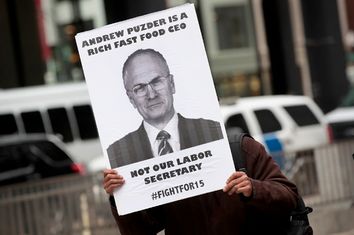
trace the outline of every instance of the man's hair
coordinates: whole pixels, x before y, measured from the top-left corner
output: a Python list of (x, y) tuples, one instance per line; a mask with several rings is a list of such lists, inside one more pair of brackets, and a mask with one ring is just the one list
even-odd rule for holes
[(167, 72), (169, 75), (170, 71), (167, 62), (163, 55), (159, 52), (153, 49), (149, 48), (147, 49), (139, 49), (134, 52), (130, 55), (128, 57), (123, 66), (122, 74), (124, 83), (125, 85), (125, 79), (129, 64), (132, 62), (135, 57), (142, 55), (150, 55), (155, 58), (161, 61)]

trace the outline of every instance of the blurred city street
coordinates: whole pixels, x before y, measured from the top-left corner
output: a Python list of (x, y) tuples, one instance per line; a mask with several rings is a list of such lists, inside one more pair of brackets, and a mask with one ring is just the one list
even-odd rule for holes
[[(215, 87), (215, 102), (225, 126), (225, 134), (248, 133), (265, 147), (286, 177), (296, 185), (307, 206), (312, 207), (314, 211), (308, 216), (315, 235), (354, 235), (354, 0), (325, 1), (319, 0), (143, 0), (136, 1), (127, 0), (0, 0), (0, 66), (0, 130), (0, 235), (121, 235), (112, 214), (108, 196), (103, 187), (103, 170), (110, 167), (109, 159), (102, 149), (102, 134), (98, 128), (97, 115), (88, 88), (74, 35), (140, 16), (193, 2), (196, 11), (212, 76), (210, 79)], [(160, 87), (151, 81), (138, 84), (143, 97)], [(91, 51), (99, 51), (95, 40), (111, 40), (115, 35), (89, 39)], [(118, 123), (106, 132), (112, 133), (123, 126)], [(182, 46), (176, 40), (172, 47), (178, 51)], [(132, 111), (136, 106), (129, 95), (125, 99), (133, 104)], [(203, 89), (203, 85), (192, 89), (199, 96), (198, 89)], [(119, 108), (119, 116), (128, 111)], [(200, 75), (191, 72), (191, 79)], [(102, 77), (107, 76), (108, 71), (102, 71)], [(171, 71), (180, 67), (172, 64)], [(190, 88), (175, 85), (181, 90)], [(127, 94), (133, 90), (125, 89)]]

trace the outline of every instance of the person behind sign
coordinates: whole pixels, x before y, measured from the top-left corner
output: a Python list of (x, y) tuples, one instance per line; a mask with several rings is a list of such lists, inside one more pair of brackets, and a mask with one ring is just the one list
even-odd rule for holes
[(262, 234), (285, 235), (289, 219), (290, 212), (296, 207), (298, 195), (296, 186), (283, 175), (279, 167), (266, 152), (263, 145), (251, 138), (245, 136), (242, 141), (241, 151), (245, 159), (246, 173), (242, 171), (236, 171), (226, 180), (225, 187), (221, 190), (181, 200), (122, 216), (119, 215), (112, 195), (114, 190), (124, 185), (124, 179), (116, 170), (110, 169), (104, 170), (104, 177), (103, 186), (106, 192), (110, 195), (109, 199), (111, 206), (112, 213), (118, 225), (121, 235), (155, 234), (164, 229), (166, 235), (198, 235), (202, 234), (215, 235), (255, 235)]
[(111, 166), (113, 168), (140, 161), (173, 152), (203, 144), (223, 138), (220, 123), (211, 120), (186, 118), (175, 111), (173, 95), (176, 93), (174, 78), (164, 57), (158, 51), (151, 49), (139, 49), (130, 55), (125, 62), (123, 66), (123, 80), (127, 95), (131, 103), (137, 110), (144, 120), (138, 129), (128, 134), (124, 137), (110, 145), (107, 150)]

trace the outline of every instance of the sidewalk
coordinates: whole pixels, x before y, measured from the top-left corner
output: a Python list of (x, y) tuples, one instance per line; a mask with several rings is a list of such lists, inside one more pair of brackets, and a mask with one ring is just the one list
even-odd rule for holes
[(335, 233), (331, 235), (354, 235), (354, 229), (349, 231), (341, 233)]
[(314, 234), (323, 235), (354, 235), (354, 205), (352, 201), (349, 200), (345, 202), (340, 202), (328, 204), (320, 206), (313, 206), (314, 211), (309, 215), (310, 223), (314, 230)]

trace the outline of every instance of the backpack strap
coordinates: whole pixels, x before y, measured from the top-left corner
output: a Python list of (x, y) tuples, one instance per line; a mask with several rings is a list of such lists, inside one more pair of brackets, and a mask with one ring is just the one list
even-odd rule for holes
[(245, 133), (234, 133), (236, 134), (228, 135), (228, 138), (233, 159), (235, 167), (237, 171), (241, 171), (246, 172), (246, 168), (245, 157), (242, 153), (241, 148), (242, 150), (242, 141), (245, 136), (252, 138), (249, 134)]
[(307, 207), (304, 202), (300, 195), (299, 195), (296, 209), (293, 210), (290, 215), (290, 219), (286, 235), (304, 234), (305, 235), (313, 235), (313, 230), (309, 222), (308, 215), (308, 214), (312, 212), (314, 210), (310, 207)]
[(291, 214), (292, 220), (301, 220), (308, 225), (309, 223), (308, 216), (306, 216), (314, 210), (310, 207), (307, 207), (304, 202), (300, 194), (297, 200), (297, 206), (295, 210), (293, 210)]

